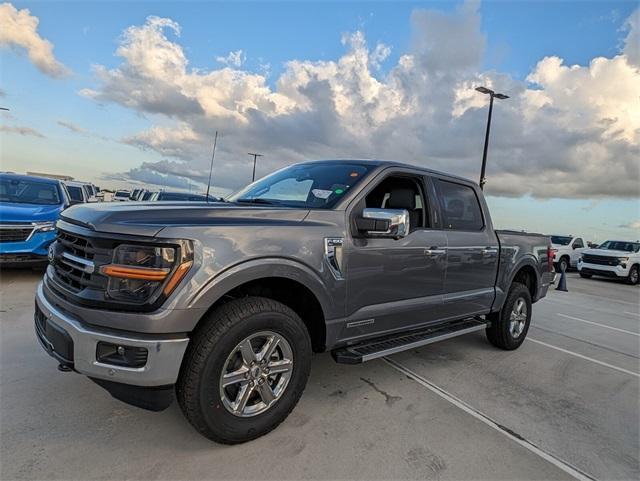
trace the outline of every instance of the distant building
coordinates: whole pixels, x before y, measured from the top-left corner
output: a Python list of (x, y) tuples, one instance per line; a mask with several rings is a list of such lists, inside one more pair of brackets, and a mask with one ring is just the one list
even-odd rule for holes
[(54, 174), (45, 173), (33, 172), (27, 172), (27, 175), (57, 179), (63, 181), (71, 181), (75, 179), (71, 176)]

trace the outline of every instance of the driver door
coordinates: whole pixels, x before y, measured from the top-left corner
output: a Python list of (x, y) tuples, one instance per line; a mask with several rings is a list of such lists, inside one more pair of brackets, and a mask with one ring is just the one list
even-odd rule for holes
[(352, 339), (373, 334), (385, 334), (420, 326), (439, 319), (442, 315), (442, 299), (446, 268), (446, 233), (432, 226), (432, 216), (425, 192), (423, 176), (405, 171), (390, 171), (367, 192), (350, 213), (351, 221), (361, 214), (364, 208), (404, 208), (410, 212), (411, 224), (409, 234), (400, 239), (354, 236), (345, 250), (345, 264), (347, 287), (347, 308), (348, 318), (342, 335), (347, 339)]

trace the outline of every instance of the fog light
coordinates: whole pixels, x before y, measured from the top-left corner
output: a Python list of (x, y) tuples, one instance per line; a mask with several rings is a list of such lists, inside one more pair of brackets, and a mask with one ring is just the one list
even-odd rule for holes
[(119, 366), (139, 368), (145, 366), (147, 362), (148, 350), (142, 347), (128, 346), (118, 345), (100, 341), (97, 345), (96, 350), (96, 358), (98, 362)]

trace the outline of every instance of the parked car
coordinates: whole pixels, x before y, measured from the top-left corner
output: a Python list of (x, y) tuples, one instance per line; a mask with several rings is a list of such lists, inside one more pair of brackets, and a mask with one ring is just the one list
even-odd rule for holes
[(65, 212), (58, 226), (60, 240), (54, 244), (52, 262), (37, 289), (35, 327), (43, 347), (66, 369), (84, 374), (122, 401), (156, 411), (168, 407), (176, 395), (184, 415), (199, 432), (215, 441), (232, 444), (254, 439), (274, 429), (296, 405), (309, 377), (312, 352), (331, 351), (336, 362), (353, 364), (483, 329), (492, 344), (507, 351), (518, 348), (527, 336), (533, 304), (545, 296), (553, 277), (551, 241), (544, 235), (495, 230), (482, 192), (476, 183), (453, 176), (398, 163), (375, 161), (319, 161), (290, 166), (252, 184), (222, 203), (151, 203), (142, 211), (127, 205), (77, 205)]
[(152, 199), (153, 195), (157, 193), (158, 192), (149, 191), (145, 191), (141, 199), (141, 201), (149, 201)]
[(98, 195), (98, 190), (92, 183), (80, 181), (74, 181), (78, 184), (81, 184), (87, 196), (87, 202), (98, 202), (101, 200)]
[(115, 201), (129, 201), (130, 199), (130, 192), (125, 190), (117, 190), (114, 195), (112, 200)]
[(138, 200), (138, 196), (142, 194), (144, 190), (142, 189), (135, 189), (130, 193), (129, 198), (129, 200), (134, 201)]
[(628, 283), (633, 285), (638, 284), (639, 279), (640, 259), (640, 242), (635, 242), (608, 240), (595, 249), (587, 249), (583, 251), (582, 256), (578, 264), (579, 275), (583, 278), (590, 278), (594, 275), (627, 280)]
[(77, 203), (84, 203), (89, 202), (89, 197), (90, 195), (84, 183), (72, 181), (63, 181), (63, 184), (66, 189), (69, 199)]
[(577, 267), (578, 261), (585, 247), (584, 238), (580, 236), (566, 235), (551, 235), (552, 247), (554, 251), (554, 264), (557, 271), (567, 270), (571, 267)]
[(0, 178), (0, 265), (11, 267), (22, 265), (42, 264), (47, 261), (48, 248), (55, 238), (55, 224), (61, 212), (71, 204), (63, 185), (59, 180), (7, 173), (1, 173)]
[[(157, 192), (152, 195), (149, 200), (152, 201), (184, 201), (201, 202), (205, 202), (207, 199), (206, 195), (188, 193), (176, 192), (171, 192), (163, 191), (161, 192)], [(216, 202), (220, 199), (210, 196), (209, 197), (209, 202)]]

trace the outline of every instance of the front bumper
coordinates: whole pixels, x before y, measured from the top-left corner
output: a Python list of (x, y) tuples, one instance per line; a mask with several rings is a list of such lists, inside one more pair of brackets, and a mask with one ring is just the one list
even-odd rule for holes
[[(166, 386), (176, 383), (184, 354), (189, 341), (187, 335), (169, 335), (157, 336), (101, 329), (86, 325), (73, 318), (72, 315), (55, 306), (45, 297), (42, 281), (36, 290), (36, 334), (43, 348), (60, 363), (72, 368), (77, 372), (93, 378), (136, 386)], [(99, 341), (121, 346), (135, 348), (145, 348), (148, 352), (146, 364), (141, 367), (130, 367), (97, 361), (97, 346)]]
[(629, 267), (624, 268), (620, 265), (616, 266), (609, 266), (597, 264), (589, 264), (579, 260), (578, 266), (578, 270), (583, 273), (588, 274), (601, 276), (613, 278), (626, 278), (629, 273)]
[(35, 232), (26, 241), (8, 242), (4, 242), (0, 243), (0, 256), (5, 255), (26, 255), (41, 256), (46, 260), (49, 245), (55, 240), (56, 232), (54, 231), (49, 231), (47, 232)]

